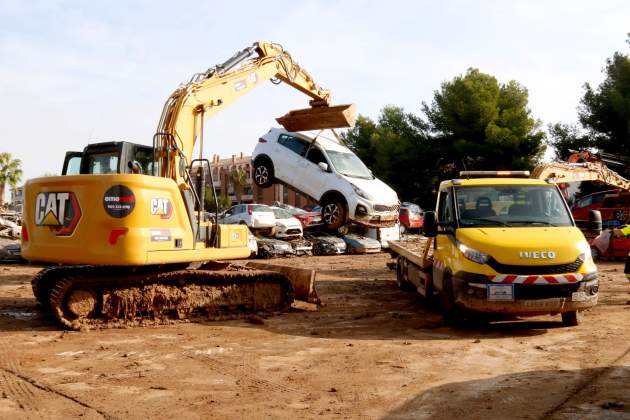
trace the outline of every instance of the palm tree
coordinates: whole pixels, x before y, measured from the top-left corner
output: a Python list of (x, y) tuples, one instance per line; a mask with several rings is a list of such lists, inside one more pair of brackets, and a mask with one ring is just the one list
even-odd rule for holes
[(244, 170), (240, 168), (237, 168), (231, 171), (230, 178), (231, 182), (234, 188), (235, 195), (238, 203), (241, 203), (243, 190), (246, 185), (248, 180), (247, 175)]
[(4, 198), (5, 186), (8, 182), (11, 188), (15, 188), (20, 181), (22, 177), (21, 161), (18, 159), (13, 159), (10, 153), (4, 152), (0, 154), (0, 205), (4, 204)]

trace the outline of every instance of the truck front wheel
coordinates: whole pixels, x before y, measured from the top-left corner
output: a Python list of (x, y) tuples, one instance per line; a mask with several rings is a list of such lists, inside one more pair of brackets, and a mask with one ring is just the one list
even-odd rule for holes
[(561, 315), (562, 319), (562, 323), (566, 326), (575, 326), (579, 325), (580, 320), (580, 316), (578, 312), (576, 311), (571, 311), (567, 312), (563, 312)]
[(446, 323), (452, 325), (460, 325), (464, 322), (465, 318), (464, 310), (456, 305), (455, 300), (452, 282), (451, 278), (445, 275), (443, 282), (443, 286), (440, 292), (440, 304), (443, 317)]

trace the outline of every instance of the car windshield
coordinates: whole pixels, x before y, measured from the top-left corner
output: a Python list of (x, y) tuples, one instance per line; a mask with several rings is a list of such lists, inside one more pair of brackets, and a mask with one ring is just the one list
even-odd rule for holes
[(273, 211), (275, 218), (280, 219), (288, 219), (292, 217), (292, 216), (287, 210), (280, 208), (273, 208)]
[(333, 165), (338, 172), (343, 175), (354, 178), (373, 179), (373, 176), (369, 170), (361, 160), (353, 153), (330, 150), (326, 150), (327, 153)]
[(408, 212), (413, 215), (419, 215), (421, 212), (420, 208), (417, 206), (411, 206), (407, 208)]
[(467, 186), (455, 187), (455, 201), (458, 207), (459, 221), (461, 227), (500, 226), (518, 227), (529, 226), (573, 226), (573, 222), (564, 201), (557, 188), (551, 185), (493, 185), (491, 186)]

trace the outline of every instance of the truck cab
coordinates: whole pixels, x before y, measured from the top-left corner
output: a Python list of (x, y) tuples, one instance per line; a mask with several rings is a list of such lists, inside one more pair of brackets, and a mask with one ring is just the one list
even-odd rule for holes
[(572, 218), (570, 210), (557, 186), (542, 180), (515, 177), (516, 172), (501, 176), (473, 178), (478, 173), (461, 173), (462, 178), (442, 182), (439, 188), (436, 212), (425, 212), (425, 235), (433, 238), (432, 285), (439, 294), (442, 307), (446, 317), (461, 316), (462, 309), (480, 312), (500, 312), (518, 315), (531, 315), (561, 313), (564, 324), (573, 325), (578, 323), (577, 312), (597, 304), (598, 292), (597, 268), (592, 259), (589, 245)]

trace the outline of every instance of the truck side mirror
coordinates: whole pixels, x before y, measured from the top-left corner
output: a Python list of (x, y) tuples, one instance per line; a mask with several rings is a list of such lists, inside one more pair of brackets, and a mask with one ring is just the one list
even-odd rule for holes
[(423, 230), (423, 235), (430, 238), (437, 236), (437, 225), (435, 212), (431, 211), (427, 211), (424, 213)]
[(329, 168), (327, 163), (323, 162), (319, 162), (318, 165), (318, 166), (322, 171), (327, 172), (329, 171)]
[(591, 233), (597, 235), (601, 234), (602, 230), (602, 218), (600, 210), (590, 210), (589, 213), (588, 224), (588, 228)]

